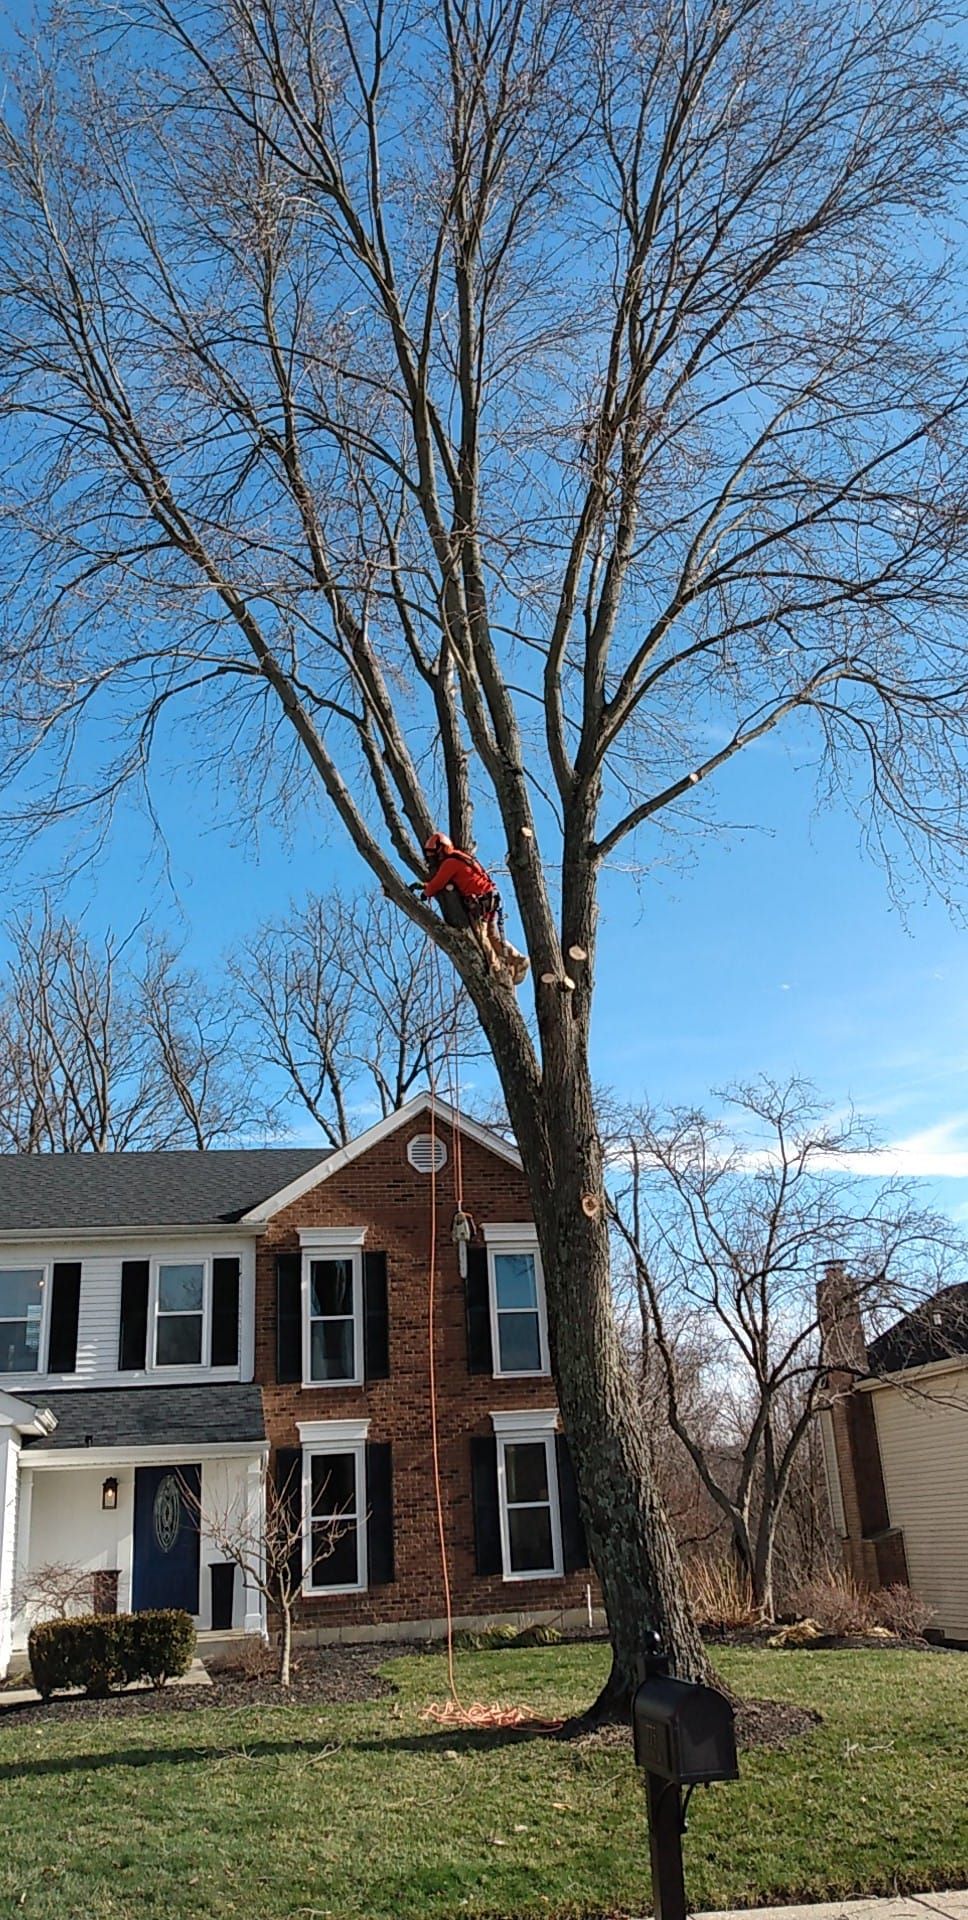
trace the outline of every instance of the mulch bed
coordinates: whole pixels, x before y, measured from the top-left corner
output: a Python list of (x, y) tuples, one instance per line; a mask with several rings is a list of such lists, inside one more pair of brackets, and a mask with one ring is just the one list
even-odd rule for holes
[[(741, 1751), (754, 1749), (778, 1752), (811, 1731), (813, 1727), (821, 1723), (822, 1715), (817, 1711), (775, 1700), (750, 1699), (738, 1703), (736, 1710), (736, 1730), (737, 1746)], [(575, 1735), (575, 1746), (584, 1751), (593, 1751), (601, 1748), (631, 1746), (631, 1726), (623, 1720), (609, 1723)]]
[(96, 1701), (80, 1695), (52, 1699), (47, 1705), (36, 1703), (7, 1708), (0, 1713), (0, 1726), (38, 1719), (51, 1720), (97, 1719), (222, 1708), (236, 1708), (268, 1705), (347, 1704), (392, 1695), (397, 1689), (374, 1670), (384, 1661), (408, 1649), (395, 1646), (303, 1648), (293, 1660), (291, 1687), (283, 1690), (276, 1681), (274, 1660), (253, 1672), (250, 1658), (233, 1665), (224, 1659), (207, 1663), (212, 1687), (168, 1687), (157, 1690), (134, 1690)]

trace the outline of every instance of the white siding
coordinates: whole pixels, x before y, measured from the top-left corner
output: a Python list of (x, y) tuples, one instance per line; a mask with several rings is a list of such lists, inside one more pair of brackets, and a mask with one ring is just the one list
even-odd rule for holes
[[(0, 1243), (0, 1268), (45, 1263), (49, 1276), (54, 1262), (80, 1260), (82, 1264), (76, 1372), (68, 1376), (20, 1375), (7, 1381), (12, 1390), (29, 1393), (36, 1384), (59, 1388), (183, 1384), (206, 1380), (252, 1380), (254, 1369), (254, 1314), (255, 1244), (252, 1238), (204, 1235), (167, 1240), (162, 1236), (110, 1242)], [(178, 1260), (236, 1254), (240, 1257), (240, 1367), (213, 1370), (200, 1366), (118, 1374), (122, 1263), (127, 1260), (158, 1259)]]
[(922, 1379), (915, 1391), (889, 1387), (874, 1391), (876, 1422), (891, 1522), (902, 1529), (910, 1581), (913, 1588), (937, 1611), (935, 1623), (951, 1638), (968, 1641), (968, 1371), (967, 1367)]
[(78, 1385), (88, 1385), (116, 1372), (119, 1341), (121, 1287), (121, 1257), (114, 1253), (90, 1255), (83, 1253), (79, 1315), (76, 1379)]

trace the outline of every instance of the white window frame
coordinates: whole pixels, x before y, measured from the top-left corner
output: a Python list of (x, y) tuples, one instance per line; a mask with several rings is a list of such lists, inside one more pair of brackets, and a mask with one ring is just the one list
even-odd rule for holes
[[(301, 1280), (302, 1336), (302, 1387), (315, 1390), (336, 1390), (363, 1385), (365, 1376), (363, 1288), (363, 1246), (367, 1232), (365, 1228), (321, 1228), (301, 1229), (299, 1235), (302, 1257)], [(329, 1316), (311, 1316), (311, 1262), (315, 1259), (349, 1259), (352, 1267), (354, 1362), (353, 1375), (337, 1379), (314, 1379), (311, 1375), (312, 1348), (311, 1343), (311, 1319)]]
[[(209, 1367), (211, 1346), (212, 1274), (212, 1255), (187, 1252), (180, 1253), (151, 1256), (149, 1270), (149, 1320), (151, 1331), (148, 1370), (168, 1375), (193, 1369)], [(166, 1266), (198, 1266), (202, 1268), (201, 1352), (199, 1360), (160, 1363), (157, 1357), (159, 1318), (175, 1317), (159, 1312), (160, 1282), (160, 1269)]]
[[(523, 1223), (487, 1223), (483, 1228), (488, 1264), (488, 1282), (493, 1368), (494, 1378), (515, 1379), (549, 1377), (550, 1365), (545, 1287), (542, 1263), (535, 1229)], [(495, 1256), (500, 1253), (521, 1253), (533, 1256), (535, 1269), (540, 1358), (540, 1366), (535, 1369), (502, 1369), (500, 1365), (499, 1315), (497, 1296)], [(502, 1309), (503, 1312), (527, 1312), (531, 1309)]]
[(0, 1274), (7, 1272), (39, 1272), (41, 1276), (41, 1312), (38, 1342), (38, 1364), (35, 1370), (0, 1373), (0, 1392), (7, 1383), (33, 1382), (46, 1375), (48, 1354), (52, 1266), (48, 1261), (26, 1260), (16, 1265), (6, 1261), (0, 1268)]
[[(302, 1423), (298, 1426), (302, 1455), (302, 1592), (306, 1598), (320, 1598), (366, 1592), (368, 1588), (366, 1449), (370, 1420)], [(355, 1584), (315, 1585), (312, 1580), (312, 1465), (314, 1459), (351, 1454), (355, 1461), (357, 1564), (359, 1578)]]
[[(518, 1413), (492, 1413), (492, 1422), (496, 1437), (498, 1497), (503, 1573), (505, 1584), (564, 1578), (564, 1562), (557, 1463), (557, 1409)], [(512, 1570), (505, 1456), (508, 1445), (543, 1443), (545, 1447), (554, 1566), (543, 1569)]]

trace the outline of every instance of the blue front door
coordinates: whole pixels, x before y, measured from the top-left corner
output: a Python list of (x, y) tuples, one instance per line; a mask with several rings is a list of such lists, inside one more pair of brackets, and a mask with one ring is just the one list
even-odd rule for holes
[(180, 1608), (195, 1616), (199, 1610), (199, 1546), (198, 1503), (200, 1496), (201, 1469), (196, 1465), (135, 1469), (133, 1599), (133, 1611), (161, 1608)]

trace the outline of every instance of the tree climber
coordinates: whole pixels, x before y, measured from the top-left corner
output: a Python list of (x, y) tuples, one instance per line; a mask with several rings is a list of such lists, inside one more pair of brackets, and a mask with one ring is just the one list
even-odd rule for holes
[(435, 898), (449, 887), (455, 888), (462, 900), (472, 927), (477, 934), (493, 974), (515, 986), (521, 985), (527, 974), (530, 962), (507, 941), (504, 930), (504, 917), (501, 897), (491, 877), (473, 856), (457, 848), (446, 834), (434, 832), (424, 846), (431, 874), (425, 883), (414, 883), (412, 891), (421, 893), (428, 900)]

